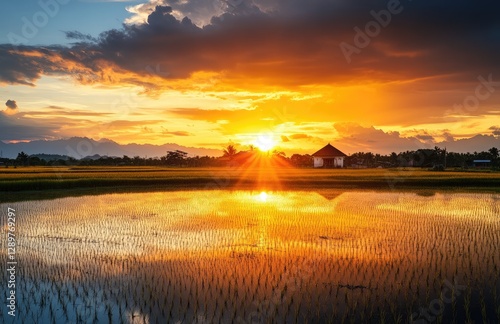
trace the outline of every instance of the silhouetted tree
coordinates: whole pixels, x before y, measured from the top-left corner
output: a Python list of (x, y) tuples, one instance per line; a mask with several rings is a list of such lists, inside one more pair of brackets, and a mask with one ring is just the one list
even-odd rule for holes
[(397, 154), (394, 152), (392, 152), (390, 156), (390, 162), (392, 166), (398, 166), (398, 154)]
[(231, 159), (237, 154), (237, 151), (234, 145), (230, 144), (224, 149), (223, 154), (224, 157), (227, 157)]
[(293, 166), (298, 167), (312, 167), (313, 165), (313, 160), (312, 156), (308, 155), (309, 154), (304, 155), (298, 154), (293, 154), (290, 159), (290, 163), (291, 162)]
[(134, 156), (133, 159), (133, 164), (136, 165), (145, 165), (146, 163), (146, 159), (142, 159), (138, 156)]
[(29, 156), (26, 153), (22, 151), (23, 152), (18, 153), (16, 160), (19, 163), (25, 166), (27, 164)]
[(499, 152), (498, 148), (494, 147), (493, 147), (488, 150), (488, 151), (492, 156), (492, 157), (495, 161), (499, 156)]
[(167, 165), (174, 166), (183, 166), (188, 153), (183, 151), (177, 150), (175, 151), (168, 151), (166, 156), (164, 160)]

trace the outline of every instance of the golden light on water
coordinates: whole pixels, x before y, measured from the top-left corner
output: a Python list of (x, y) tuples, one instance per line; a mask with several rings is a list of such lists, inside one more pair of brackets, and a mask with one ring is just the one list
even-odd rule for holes
[[(174, 255), (168, 252), (204, 251), (223, 252), (221, 246), (260, 245), (265, 240), (267, 247), (288, 249), (293, 246), (296, 252), (305, 249), (319, 249), (328, 254), (341, 254), (357, 246), (364, 246), (356, 255), (362, 258), (374, 258), (369, 249), (388, 240), (399, 241), (412, 236), (420, 239), (429, 232), (416, 232), (412, 226), (426, 217), (448, 222), (470, 221), (480, 213), (484, 223), (496, 223), (495, 216), (498, 211), (497, 201), (483, 195), (484, 199), (479, 199), (477, 194), (438, 194), (429, 198), (408, 193), (334, 192), (268, 192), (263, 190), (259, 192), (245, 191), (201, 191), (113, 194), (94, 197), (66, 198), (55, 201), (41, 201), (20, 203), (20, 208), (30, 211), (32, 215), (23, 226), (19, 234), (27, 244), (27, 250), (36, 249), (42, 257), (55, 251), (64, 251), (65, 260), (77, 260), (82, 252), (82, 244), (91, 246), (93, 253), (112, 256), (157, 254), (168, 258)], [(50, 262), (61, 262), (61, 258), (47, 255)], [(387, 253), (386, 258), (394, 258), (395, 253)], [(394, 220), (395, 215), (405, 215), (399, 220)], [(462, 214), (461, 218), (449, 217)]]
[[(41, 314), (47, 299), (55, 305), (53, 318), (68, 318), (67, 322), (78, 322), (77, 317), (94, 318), (107, 322), (111, 316), (114, 322), (142, 323), (193, 322), (235, 322), (232, 317), (245, 316), (255, 310), (254, 301), (279, 300), (273, 307), (278, 322), (297, 322), (313, 308), (318, 316), (314, 322), (333, 316), (335, 311), (350, 308), (367, 316), (373, 307), (387, 307), (387, 303), (402, 303), (413, 310), (429, 303), (429, 296), (439, 296), (443, 280), (456, 280), (461, 284), (469, 283), (491, 298), (491, 287), (499, 287), (500, 254), (494, 252), (500, 243), (499, 198), (494, 194), (466, 193), (437, 193), (430, 195), (397, 192), (283, 191), (185, 191), (111, 194), (15, 203), (20, 219), (15, 233), (20, 243), (17, 255), (24, 272), (19, 292), (30, 292), (34, 284), (45, 290), (39, 294), (26, 293), (21, 300), (23, 312), (29, 318), (41, 318), (50, 323), (50, 313)], [(79, 300), (93, 300), (105, 308), (77, 308)], [(0, 248), (6, 252), (5, 240), (0, 240)], [(3, 251), (0, 255), (4, 262), (7, 256)]]
[(268, 194), (264, 191), (260, 193), (258, 197), (258, 199), (262, 202), (267, 202), (268, 196)]

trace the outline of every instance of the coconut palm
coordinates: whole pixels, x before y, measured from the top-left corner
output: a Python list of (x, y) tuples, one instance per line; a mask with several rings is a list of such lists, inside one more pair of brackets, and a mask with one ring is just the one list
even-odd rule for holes
[(237, 151), (234, 145), (230, 144), (224, 149), (223, 154), (224, 157), (227, 157), (231, 159), (237, 154)]

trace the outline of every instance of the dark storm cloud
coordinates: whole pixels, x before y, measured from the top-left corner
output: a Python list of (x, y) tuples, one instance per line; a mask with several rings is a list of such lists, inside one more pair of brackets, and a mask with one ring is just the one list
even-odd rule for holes
[[(19, 55), (13, 51), (11, 45), (0, 45), (0, 84), (4, 83), (11, 84), (20, 84), (34, 86), (34, 82), (41, 77), (43, 70), (32, 58), (27, 58), (23, 55)], [(32, 50), (25, 47), (23, 48), (27, 50)], [(40, 49), (32, 49), (37, 51)], [(45, 65), (49, 65), (47, 61)]]
[(210, 24), (200, 28), (188, 18), (177, 20), (168, 6), (157, 6), (149, 16), (145, 25), (124, 25), (123, 29), (105, 31), (96, 41), (78, 32), (70, 32), (66, 35), (81, 42), (71, 47), (19, 47), (14, 51), (10, 45), (0, 45), (0, 83), (33, 85), (43, 74), (71, 74), (82, 83), (99, 82), (122, 82), (154, 87), (145, 80), (148, 66), (160, 66), (162, 71), (169, 72), (157, 76), (166, 80), (187, 78), (196, 71), (224, 72), (228, 79), (249, 82), (252, 78), (283, 86), (343, 82), (356, 82), (363, 80), (389, 81), (438, 76), (449, 83), (474, 83), (478, 75), (489, 73), (500, 77), (500, 64), (497, 58), (500, 51), (500, 2), (442, 1), (401, 1), (399, 14), (392, 14), (390, 24), (370, 39), (370, 43), (351, 56), (352, 62), (348, 64), (340, 48), (341, 42), (355, 46), (355, 26), (364, 31), (366, 24), (374, 20), (372, 13), (387, 9), (388, 1), (278, 0), (267, 2), (257, 1), (246, 1), (217, 17), (213, 17)]
[(5, 104), (7, 108), (14, 110), (18, 108), (18, 106), (15, 100), (10, 100), (9, 98)]

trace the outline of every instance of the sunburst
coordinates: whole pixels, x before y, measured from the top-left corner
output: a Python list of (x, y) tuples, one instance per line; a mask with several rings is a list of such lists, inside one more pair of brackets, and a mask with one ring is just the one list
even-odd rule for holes
[(276, 144), (277, 144), (272, 135), (266, 134), (262, 134), (257, 137), (253, 143), (259, 150), (263, 152), (267, 152), (275, 148)]

